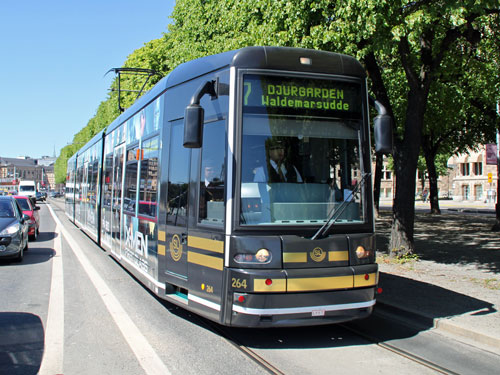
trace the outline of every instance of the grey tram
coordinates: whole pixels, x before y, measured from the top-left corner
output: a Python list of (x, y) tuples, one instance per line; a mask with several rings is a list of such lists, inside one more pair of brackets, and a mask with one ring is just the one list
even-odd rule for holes
[[(83, 147), (69, 160), (66, 187), (66, 215), (158, 296), (223, 325), (252, 327), (291, 326), (335, 323), (365, 317), (373, 311), (379, 269), (375, 261), (374, 222), (372, 204), (369, 107), (365, 72), (359, 62), (349, 56), (321, 51), (275, 47), (249, 47), (191, 61), (180, 65)], [(375, 121), (376, 150), (387, 151), (391, 148), (390, 124), (382, 106), (376, 102), (379, 113)]]

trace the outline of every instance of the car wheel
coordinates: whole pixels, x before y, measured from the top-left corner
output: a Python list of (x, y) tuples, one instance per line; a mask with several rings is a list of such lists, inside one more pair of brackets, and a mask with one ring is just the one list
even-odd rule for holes
[(27, 247), (27, 243), (26, 245), (23, 249), (22, 247), (19, 252), (17, 257), (15, 259), (16, 262), (22, 262), (24, 256), (24, 252)]
[(36, 228), (33, 235), (30, 235), (29, 238), (30, 240), (35, 241), (37, 240), (39, 233), (38, 229)]

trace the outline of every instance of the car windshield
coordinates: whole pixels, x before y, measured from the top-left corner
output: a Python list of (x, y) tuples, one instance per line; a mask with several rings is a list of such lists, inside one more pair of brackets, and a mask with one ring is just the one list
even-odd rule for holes
[[(245, 91), (241, 152), (240, 225), (281, 225), (294, 226), (323, 224), (334, 211), (345, 201), (349, 201), (336, 223), (365, 223), (363, 190), (353, 195), (352, 191), (362, 176), (361, 154), (361, 109), (358, 85), (330, 81), (318, 83), (314, 80), (296, 79), (276, 84), (277, 79), (251, 75), (245, 79)], [(310, 93), (343, 99), (321, 102), (320, 98), (306, 98), (311, 87)], [(332, 102), (345, 110), (317, 110), (321, 107), (333, 106)], [(297, 93), (298, 100), (286, 99), (287, 91)], [(261, 100), (250, 105), (254, 91)], [(306, 111), (303, 106), (311, 107), (314, 102), (315, 110)], [(282, 94), (277, 96), (277, 90)]]
[(30, 211), (31, 209), (30, 205), (27, 199), (16, 199), (19, 205), (23, 211)]
[(14, 213), (12, 205), (10, 201), (6, 200), (0, 200), (0, 217), (14, 217)]
[(22, 185), (18, 187), (21, 192), (33, 192), (35, 190), (34, 187), (35, 186), (26, 185)]

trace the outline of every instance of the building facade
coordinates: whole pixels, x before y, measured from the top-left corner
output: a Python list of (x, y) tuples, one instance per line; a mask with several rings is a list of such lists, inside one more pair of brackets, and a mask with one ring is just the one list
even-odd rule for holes
[(478, 150), (456, 156), (452, 156), (447, 163), (453, 169), (453, 176), (451, 190), (453, 200), (460, 201), (470, 201), (490, 203), (496, 202), (496, 198), (498, 178), (497, 164), (487, 164), (486, 159), (486, 147), (482, 144)]
[[(456, 201), (462, 201), (492, 203), (496, 202), (498, 177), (497, 164), (487, 164), (486, 151), (486, 146), (480, 145), (477, 150), (450, 157), (447, 162), (448, 170), (448, 174), (444, 176), (440, 176), (438, 182), (438, 193), (440, 199), (452, 199)], [(381, 183), (380, 200), (393, 200), (395, 192), (395, 184), (394, 173), (388, 168), (388, 160), (384, 157)], [(424, 185), (422, 186), (422, 177), (417, 172), (416, 179), (416, 199), (421, 199), (424, 190), (429, 191), (429, 183), (428, 178), (424, 178)], [(373, 163), (373, 170), (375, 170), (375, 163)]]
[(44, 157), (40, 159), (33, 159), (28, 157), (16, 158), (12, 158), (0, 157), (0, 192), (12, 192), (17, 191), (17, 187), (20, 181), (25, 180), (32, 180), (36, 182), (39, 188), (44, 188), (48, 190), (54, 189), (55, 185), (54, 170), (54, 165), (56, 158)]

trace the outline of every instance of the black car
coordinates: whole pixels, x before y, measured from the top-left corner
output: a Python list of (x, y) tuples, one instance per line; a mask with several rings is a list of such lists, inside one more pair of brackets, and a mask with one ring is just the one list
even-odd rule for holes
[(28, 242), (29, 216), (22, 213), (22, 211), (15, 199), (11, 196), (0, 196), (0, 257), (11, 258), (15, 258), (16, 261), (22, 261), (24, 255), (24, 251), (28, 251)]
[(41, 201), (45, 201), (47, 196), (48, 195), (44, 192), (36, 192), (36, 202)]

